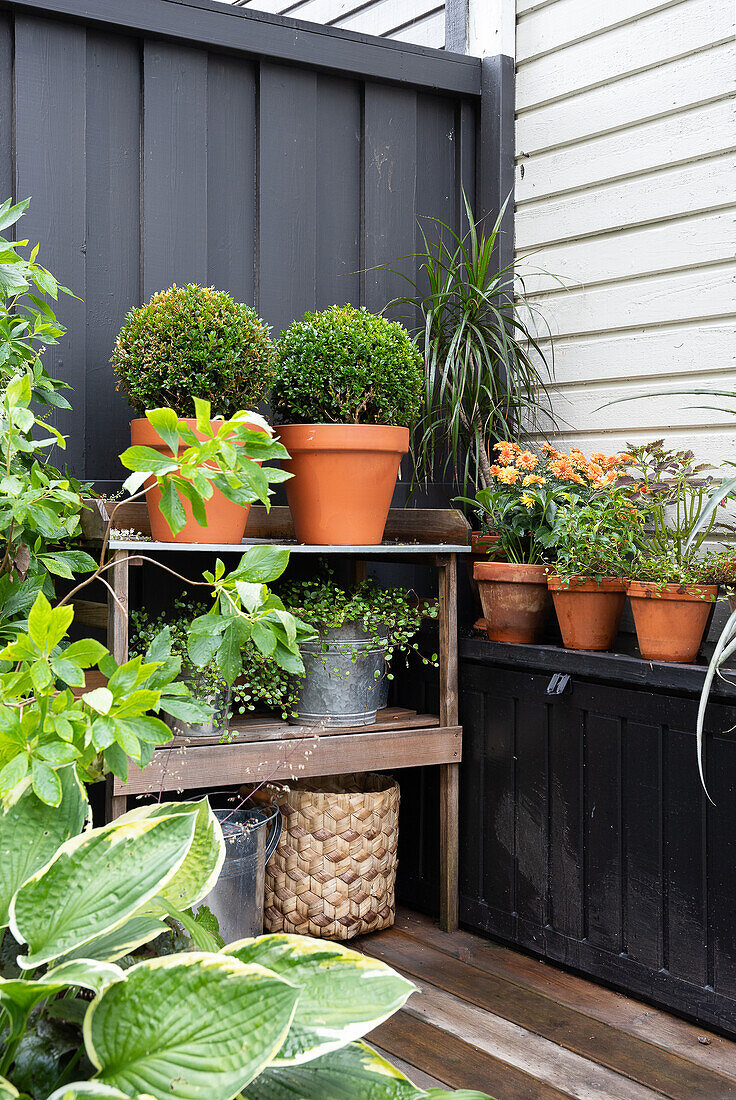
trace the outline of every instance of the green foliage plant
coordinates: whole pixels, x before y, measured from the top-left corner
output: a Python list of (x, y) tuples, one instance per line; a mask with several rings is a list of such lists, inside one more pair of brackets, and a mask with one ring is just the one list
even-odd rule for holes
[[(438, 601), (423, 601), (421, 607), (413, 592), (397, 587), (382, 588), (370, 578), (353, 587), (347, 588), (335, 583), (330, 568), (324, 565), (315, 577), (307, 580), (286, 582), (280, 586), (280, 594), (294, 615), (309, 626), (322, 641), (323, 650), (334, 649), (336, 643), (325, 641), (325, 635), (330, 630), (348, 624), (356, 624), (365, 632), (372, 645), (377, 649), (384, 648), (387, 678), (392, 679), (391, 664), (395, 657), (402, 654), (407, 658), (413, 652), (425, 663), (437, 663), (437, 654), (427, 658), (421, 653), (416, 638), (424, 618), (438, 618)], [(346, 644), (345, 651), (355, 663), (358, 654)]]
[(29, 205), (29, 199), (14, 205), (9, 199), (0, 205), (0, 642), (8, 641), (25, 626), (28, 612), (39, 590), (52, 599), (54, 592), (54, 577), (70, 578), (76, 573), (90, 572), (96, 564), (84, 551), (65, 548), (65, 543), (79, 535), (83, 485), (66, 473), (62, 473), (49, 461), (52, 448), (65, 449), (65, 438), (48, 421), (53, 409), (69, 409), (65, 384), (51, 378), (43, 364), (43, 350), (57, 343), (66, 330), (57, 320), (49, 302), (68, 292), (37, 262), (38, 244), (25, 256), (27, 240), (11, 240), (3, 234), (17, 224)]
[(480, 488), (492, 487), (493, 444), (503, 439), (518, 442), (531, 431), (554, 427), (547, 390), (553, 374), (552, 350), (547, 355), (536, 336), (543, 318), (525, 293), (523, 281), (514, 264), (499, 268), (498, 255), (505, 205), (490, 230), (474, 217), (468, 198), (463, 194), (468, 229), (462, 236), (438, 219), (421, 219), (419, 226), (423, 247), (411, 260), (418, 277), (410, 277), (398, 267), (390, 269), (410, 283), (411, 293), (388, 304), (409, 306), (420, 315), (424, 363), (424, 384), (422, 410), (413, 451), (416, 477), (421, 481), (441, 477), (459, 480), (466, 494), (470, 485)]
[(292, 475), (278, 468), (263, 465), (266, 461), (288, 457), (288, 452), (273, 436), (266, 422), (257, 413), (238, 411), (231, 419), (211, 421), (211, 409), (208, 401), (195, 398), (196, 431), (171, 409), (161, 408), (146, 411), (146, 418), (170, 449), (168, 454), (143, 445), (130, 446), (120, 457), (124, 466), (132, 472), (123, 486), (134, 495), (154, 477), (161, 491), (160, 509), (174, 535), (182, 530), (186, 523), (185, 500), (189, 503), (196, 522), (203, 526), (207, 525), (206, 504), (216, 489), (235, 504), (246, 505), (258, 500), (270, 509), (271, 484), (284, 482)]
[(644, 518), (640, 510), (633, 505), (627, 493), (617, 488), (599, 490), (587, 500), (579, 500), (559, 508), (556, 521), (555, 554), (555, 573), (568, 583), (574, 578), (592, 579), (599, 583), (606, 578), (624, 579), (629, 576), (633, 562), (644, 545)]
[(403, 325), (346, 304), (306, 315), (303, 320), (294, 322), (281, 336), (276, 346), (276, 379), (271, 396), (275, 415), (281, 423), (324, 423), (411, 426), (419, 416), (422, 386), (421, 355)]
[[(225, 854), (221, 829), (206, 801), (143, 805), (102, 828), (89, 828), (89, 806), (72, 767), (65, 768), (60, 777), (64, 794), (58, 810), (44, 805), (29, 788), (0, 817), (0, 929), (6, 928), (2, 957), (7, 960), (0, 981), (0, 1096), (29, 1100), (73, 1100), (86, 1096), (139, 1100), (194, 1100), (206, 1095), (209, 1100), (282, 1100), (294, 1096), (309, 1100), (437, 1100), (453, 1094), (420, 1089), (363, 1041), (370, 1031), (400, 1008), (416, 988), (385, 964), (337, 944), (289, 935), (268, 935), (229, 944), (222, 949), (190, 915), (216, 882)], [(130, 957), (166, 931), (165, 917), (179, 920), (192, 937), (192, 949), (159, 957)], [(479, 1093), (468, 1093), (475, 1100), (490, 1100)]]
[(274, 354), (268, 327), (252, 308), (235, 302), (226, 292), (191, 284), (181, 288), (176, 286), (155, 294), (148, 303), (129, 312), (115, 344), (112, 360), (120, 388), (125, 392), (132, 407), (143, 415), (147, 409), (165, 406), (183, 418), (195, 416), (193, 398), (208, 400), (218, 415), (229, 419), (239, 410), (256, 404), (267, 395), (273, 380)]

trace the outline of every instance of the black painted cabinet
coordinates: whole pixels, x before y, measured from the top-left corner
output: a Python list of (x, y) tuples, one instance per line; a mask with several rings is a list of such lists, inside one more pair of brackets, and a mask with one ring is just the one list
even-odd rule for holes
[[(715, 805), (709, 804), (698, 780), (695, 729), (700, 671), (647, 666), (645, 662), (575, 655), (549, 648), (498, 646), (473, 641), (465, 644), (461, 667), (461, 719), (465, 728), (461, 797), (461, 919), (466, 926), (483, 931), (717, 1027), (736, 1033), (736, 731), (736, 700), (724, 691), (708, 711), (707, 775)], [(436, 823), (427, 817), (429, 792), (409, 783), (404, 783), (400, 882), (406, 903), (431, 905), (435, 877), (432, 854)], [(570, 677), (562, 694), (547, 694), (556, 672)], [(409, 689), (416, 699), (426, 688), (426, 673), (419, 673)], [(520, 647), (527, 667), (520, 667)]]

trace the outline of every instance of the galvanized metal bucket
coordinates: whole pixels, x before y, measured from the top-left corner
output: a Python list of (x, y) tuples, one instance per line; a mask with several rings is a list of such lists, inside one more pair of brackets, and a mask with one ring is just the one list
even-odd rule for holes
[(216, 885), (204, 901), (218, 919), (220, 933), (226, 944), (239, 939), (261, 935), (263, 931), (265, 868), (277, 845), (282, 831), (282, 817), (279, 808), (274, 804), (236, 808), (241, 800), (230, 791), (208, 793), (209, 802), (222, 828), (226, 849), (225, 861)]
[(327, 631), (317, 640), (304, 642), (300, 647), (305, 669), (305, 677), (299, 681), (301, 686), (292, 723), (338, 728), (373, 724), (376, 720), (377, 710), (385, 704), (384, 678), (385, 647), (376, 647), (375, 640), (358, 622), (351, 622)]

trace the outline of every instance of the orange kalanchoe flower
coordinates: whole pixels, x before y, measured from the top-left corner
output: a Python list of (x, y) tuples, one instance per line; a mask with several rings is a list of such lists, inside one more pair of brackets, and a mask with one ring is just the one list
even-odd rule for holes
[(522, 482), (522, 486), (527, 487), (537, 485), (542, 485), (546, 484), (546, 480), (538, 475), (530, 474), (525, 476)]
[(501, 471), (501, 466), (495, 464), (490, 467), (490, 474), (494, 477), (498, 477)]
[(512, 466), (509, 465), (502, 467), (497, 478), (504, 484), (509, 485), (515, 484), (519, 476), (518, 471)]
[(519, 454), (516, 464), (520, 468), (526, 470), (533, 470), (538, 464), (538, 459), (531, 451), (527, 450)]

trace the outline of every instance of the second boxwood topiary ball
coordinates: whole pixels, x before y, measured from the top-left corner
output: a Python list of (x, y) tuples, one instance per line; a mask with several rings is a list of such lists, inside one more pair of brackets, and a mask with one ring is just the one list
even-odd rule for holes
[(252, 407), (269, 392), (274, 376), (274, 350), (267, 325), (251, 307), (235, 302), (226, 292), (191, 284), (180, 288), (175, 285), (154, 295), (148, 303), (129, 312), (115, 345), (112, 360), (121, 388), (127, 395), (131, 406), (141, 413), (155, 407), (170, 407), (181, 417), (194, 417), (193, 397), (209, 400), (214, 415), (230, 416), (240, 410)]
[(282, 334), (276, 349), (277, 375), (272, 398), (275, 416), (283, 423), (324, 423), (410, 426), (419, 416), (422, 390), (422, 359), (414, 342), (401, 324), (348, 305), (306, 314), (303, 320), (295, 322)]

